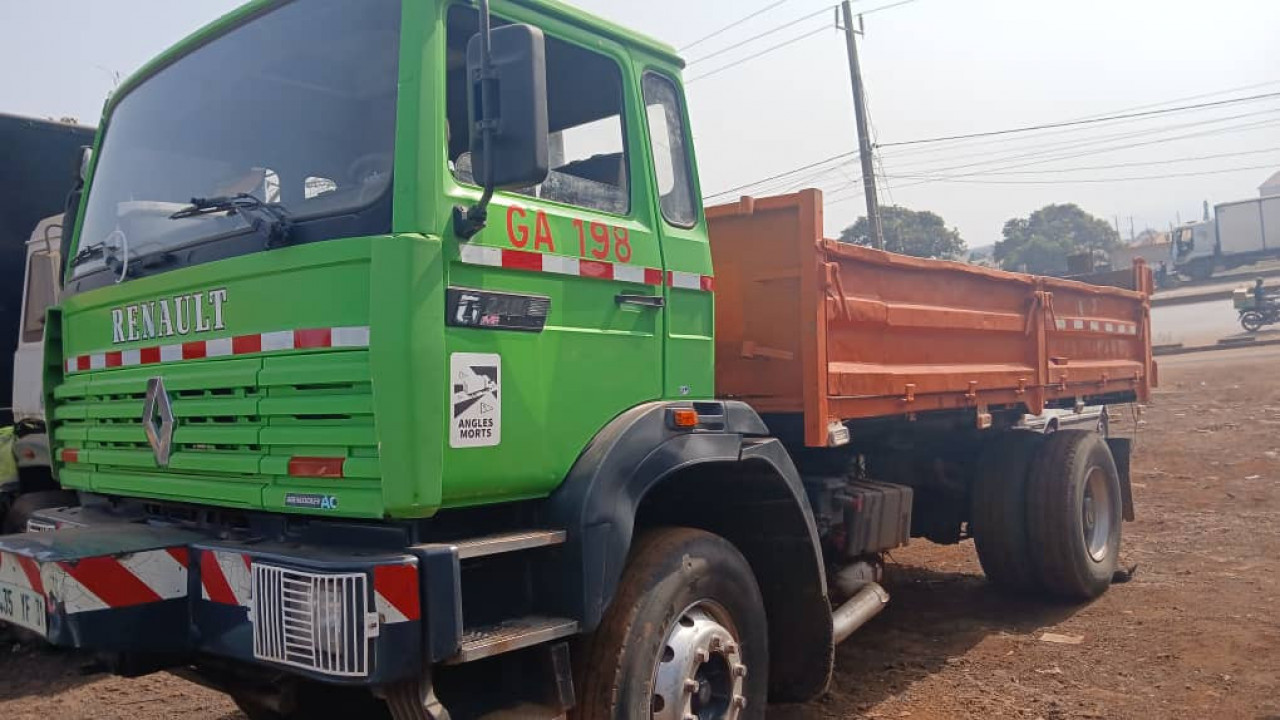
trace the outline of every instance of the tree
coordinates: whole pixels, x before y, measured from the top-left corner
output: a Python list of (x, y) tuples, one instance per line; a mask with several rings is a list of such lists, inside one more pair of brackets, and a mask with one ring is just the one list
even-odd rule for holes
[(1119, 235), (1109, 223), (1087, 213), (1075, 204), (1052, 204), (1035, 211), (1028, 218), (1015, 218), (1006, 222), (1003, 228), (1003, 240), (995, 244), (994, 257), (1005, 269), (1026, 271), (1041, 274), (1061, 275), (1067, 273), (1068, 257), (1083, 253), (1108, 253), (1120, 244)]
[[(891, 252), (919, 257), (952, 259), (960, 256), (966, 251), (966, 244), (955, 229), (947, 228), (943, 219), (933, 212), (912, 210), (899, 206), (884, 206), (880, 208), (885, 241), (885, 249)], [(840, 235), (839, 241), (868, 247), (873, 246), (868, 220), (861, 216), (854, 224), (846, 228)]]

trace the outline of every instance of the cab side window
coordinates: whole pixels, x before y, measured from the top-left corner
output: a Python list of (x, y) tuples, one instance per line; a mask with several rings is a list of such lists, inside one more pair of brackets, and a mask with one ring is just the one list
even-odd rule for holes
[[(616, 62), (605, 56), (548, 36), (546, 43), (550, 173), (541, 185), (514, 190), (519, 194), (620, 215), (630, 210), (628, 159), (626, 151), (621, 71)], [(478, 15), (474, 9), (459, 6), (451, 9), (448, 18), (447, 81), (446, 87), (450, 169), (457, 181), (474, 185), (469, 148), (467, 104), (466, 50), (469, 40), (478, 30)], [(494, 18), (495, 26), (503, 23)]]
[(643, 91), (662, 215), (670, 224), (681, 227), (691, 227), (697, 221), (688, 151), (686, 147), (682, 108), (677, 90), (672, 80), (651, 72), (644, 74)]

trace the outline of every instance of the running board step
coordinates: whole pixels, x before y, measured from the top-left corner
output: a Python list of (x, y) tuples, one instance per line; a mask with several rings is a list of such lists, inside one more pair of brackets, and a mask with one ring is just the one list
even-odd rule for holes
[(556, 545), (565, 544), (567, 533), (563, 530), (526, 530), (471, 538), (453, 543), (441, 543), (456, 546), (459, 560), (463, 560)]
[(468, 629), (462, 637), (458, 653), (448, 660), (446, 664), (461, 664), (541, 644), (578, 633), (579, 623), (572, 619), (530, 616), (502, 622), (496, 625)]

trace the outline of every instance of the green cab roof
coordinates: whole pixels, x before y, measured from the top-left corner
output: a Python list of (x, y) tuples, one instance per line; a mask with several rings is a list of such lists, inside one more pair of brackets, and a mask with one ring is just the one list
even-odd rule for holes
[(530, 8), (572, 23), (626, 45), (637, 46), (682, 68), (685, 64), (672, 46), (581, 10), (558, 0), (497, 0), (498, 7), (509, 2)]
[[(207, 24), (176, 43), (132, 73), (109, 97), (104, 107), (103, 118), (107, 116), (117, 102), (143, 80), (194, 49), (253, 17), (293, 0), (252, 0), (238, 8)], [(569, 23), (626, 45), (640, 48), (683, 69), (684, 63), (671, 46), (588, 13), (558, 0), (496, 0), (494, 9), (500, 12), (503, 5), (513, 4), (525, 7)]]

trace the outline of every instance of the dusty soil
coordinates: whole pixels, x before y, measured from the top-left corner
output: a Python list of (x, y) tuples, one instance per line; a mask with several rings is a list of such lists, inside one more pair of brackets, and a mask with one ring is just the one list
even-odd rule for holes
[[(1139, 520), (1125, 526), (1123, 564), (1139, 566), (1134, 578), (1088, 606), (1074, 607), (1003, 598), (985, 584), (971, 543), (942, 548), (922, 542), (894, 555), (885, 584), (894, 596), (887, 610), (840, 648), (831, 693), (807, 706), (771, 707), (770, 720), (865, 717), (937, 720), (956, 718), (1243, 718), (1280, 720), (1280, 430), (1280, 347), (1172, 357), (1161, 362), (1162, 387), (1137, 424), (1130, 416), (1113, 428), (1138, 437), (1133, 478)], [(0, 648), (0, 719), (243, 720), (223, 697), (166, 674), (131, 680), (81, 673), (82, 657), (14, 645)], [(1045, 632), (1081, 638), (1077, 645), (1046, 642)]]

